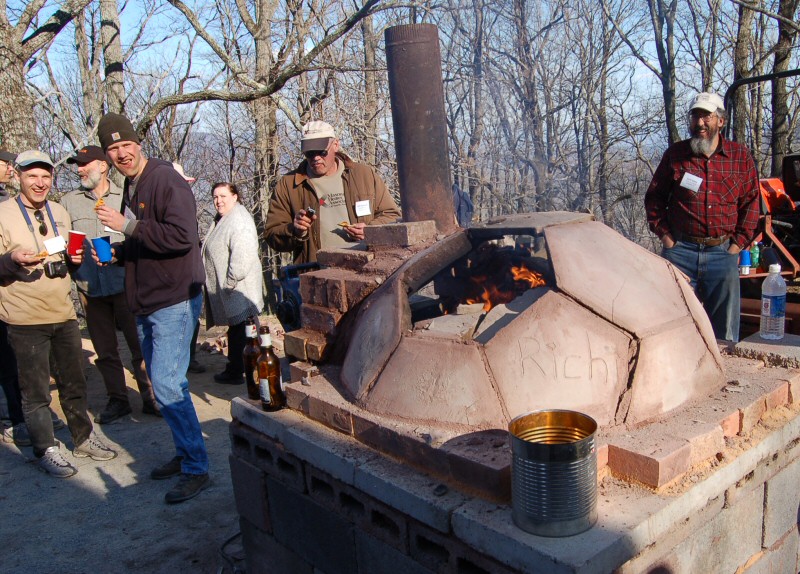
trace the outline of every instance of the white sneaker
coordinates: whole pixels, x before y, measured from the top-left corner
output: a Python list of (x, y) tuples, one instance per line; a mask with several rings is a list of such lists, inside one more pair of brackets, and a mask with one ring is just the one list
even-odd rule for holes
[(61, 453), (58, 445), (47, 448), (44, 455), (37, 462), (39, 469), (57, 478), (67, 478), (77, 474), (77, 469), (66, 460)]
[(19, 424), (3, 429), (2, 437), (5, 442), (13, 443), (18, 446), (30, 446), (32, 443), (25, 423), (19, 423)]
[(116, 457), (118, 453), (105, 445), (93, 432), (82, 444), (74, 447), (73, 454), (76, 458), (83, 458), (88, 457), (94, 460), (101, 461), (110, 460)]

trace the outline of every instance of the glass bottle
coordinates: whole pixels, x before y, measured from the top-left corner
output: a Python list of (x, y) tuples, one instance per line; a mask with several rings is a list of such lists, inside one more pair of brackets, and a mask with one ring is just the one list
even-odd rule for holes
[(259, 384), (259, 380), (257, 372), (257, 363), (260, 352), (258, 335), (253, 317), (249, 317), (245, 323), (245, 335), (247, 339), (242, 355), (243, 359), (245, 378), (248, 398), (252, 400), (260, 400)]
[(259, 338), (261, 353), (258, 358), (258, 374), (262, 408), (266, 411), (274, 411), (283, 408), (286, 403), (282, 379), (280, 361), (273, 351), (270, 332), (266, 325), (259, 328)]

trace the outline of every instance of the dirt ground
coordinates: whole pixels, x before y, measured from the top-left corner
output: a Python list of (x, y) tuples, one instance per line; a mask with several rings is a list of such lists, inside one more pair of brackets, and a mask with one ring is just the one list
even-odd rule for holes
[[(68, 479), (54, 479), (36, 468), (31, 448), (0, 442), (0, 539), (5, 544), (0, 554), (0, 573), (17, 574), (39, 572), (78, 573), (230, 573), (244, 571), (243, 554), (237, 533), (239, 529), (228, 463), (229, 449), (230, 399), (245, 393), (244, 387), (215, 384), (213, 374), (224, 369), (225, 355), (199, 350), (196, 358), (208, 369), (202, 374), (189, 374), (190, 390), (200, 419), (210, 457), (212, 485), (195, 498), (179, 505), (166, 505), (162, 497), (176, 480), (154, 481), (148, 477), (151, 469), (171, 459), (175, 453), (170, 433), (163, 419), (141, 415), (141, 401), (131, 374), (127, 374), (133, 413), (110, 425), (95, 425), (96, 434), (120, 453), (115, 460), (104, 462), (73, 458), (71, 452), (64, 450), (66, 458), (78, 468), (78, 474)], [(94, 354), (88, 335), (84, 333), (83, 345), (88, 364), (89, 411), (92, 417), (106, 405), (106, 394), (99, 374), (93, 364)], [(64, 449), (73, 448), (67, 428), (56, 433)], [(200, 342), (213, 340), (224, 331), (216, 328), (211, 334), (201, 331)], [(125, 366), (129, 366), (124, 339), (120, 337)], [(53, 409), (62, 415), (53, 386)]]

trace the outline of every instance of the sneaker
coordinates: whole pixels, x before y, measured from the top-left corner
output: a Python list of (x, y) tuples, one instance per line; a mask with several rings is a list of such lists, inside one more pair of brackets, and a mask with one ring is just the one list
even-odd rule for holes
[(152, 480), (161, 480), (171, 478), (181, 474), (181, 462), (184, 458), (181, 456), (176, 456), (165, 464), (152, 470), (150, 475)]
[(58, 478), (67, 478), (77, 474), (77, 469), (66, 460), (61, 453), (58, 445), (47, 448), (43, 456), (38, 459), (37, 463), (39, 469), (46, 473)]
[(244, 378), (242, 374), (234, 374), (228, 371), (224, 371), (214, 375), (214, 379), (216, 383), (225, 384), (236, 385), (244, 383)]
[(63, 429), (66, 425), (52, 409), (50, 409), (51, 418), (54, 432)]
[(104, 461), (113, 459), (117, 456), (117, 452), (105, 445), (93, 432), (89, 437), (79, 445), (74, 447), (73, 452), (73, 456), (77, 458), (84, 458), (88, 457), (97, 461)]
[(13, 443), (17, 446), (30, 446), (32, 443), (25, 423), (19, 423), (19, 424), (3, 429), (2, 437), (5, 442)]
[(155, 401), (144, 401), (142, 405), (142, 413), (155, 416), (160, 418), (164, 418), (160, 411)]
[(111, 399), (103, 411), (94, 418), (94, 421), (99, 424), (108, 424), (132, 412), (132, 410), (129, 403), (116, 399)]
[(180, 477), (176, 485), (169, 491), (165, 494), (165, 503), (172, 504), (182, 502), (190, 499), (194, 497), (210, 485), (210, 479), (207, 473), (199, 475), (187, 474), (183, 473)]
[(202, 373), (206, 371), (206, 368), (200, 363), (196, 359), (192, 359), (189, 364), (188, 371), (192, 373)]

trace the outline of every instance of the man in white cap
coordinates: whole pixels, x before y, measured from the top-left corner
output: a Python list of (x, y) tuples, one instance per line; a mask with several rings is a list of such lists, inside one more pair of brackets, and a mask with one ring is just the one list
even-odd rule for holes
[(57, 382), (59, 397), (74, 444), (73, 457), (89, 457), (95, 460), (110, 460), (117, 454), (94, 435), (91, 421), (87, 414), (86, 381), (83, 371), (81, 338), (74, 306), (71, 299), (68, 265), (75, 269), (82, 262), (82, 250), (73, 256), (65, 256), (65, 238), (71, 226), (69, 215), (59, 204), (49, 202), (47, 197), (52, 185), (54, 165), (49, 155), (37, 150), (29, 150), (19, 154), (16, 160), (16, 174), (21, 190), (16, 199), (0, 203), (0, 319), (8, 324), (8, 338), (16, 356), (24, 417), (39, 468), (53, 476), (65, 479), (78, 471), (63, 455), (55, 438), (49, 406), (51, 400), (49, 355), (51, 351), (60, 372)]
[(333, 127), (324, 121), (311, 121), (302, 128), (301, 150), (305, 158), (296, 169), (281, 178), (271, 198), (265, 229), (265, 240), (276, 251), (293, 252), (295, 264), (315, 261), (318, 249), (339, 247), (364, 239), (364, 226), (393, 223), (400, 217), (400, 212), (379, 175), (369, 166), (355, 162), (342, 151)]
[(725, 139), (721, 132), (727, 118), (722, 99), (716, 93), (702, 92), (693, 99), (688, 116), (691, 138), (673, 144), (664, 154), (645, 196), (645, 208), (650, 228), (661, 240), (663, 245), (662, 256), (686, 274), (708, 315), (717, 338), (736, 342), (739, 336), (740, 302), (738, 267), (738, 253), (749, 246), (758, 222), (758, 175), (751, 155), (746, 147)]

